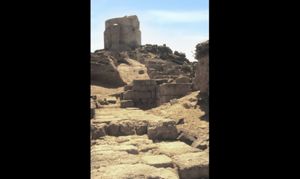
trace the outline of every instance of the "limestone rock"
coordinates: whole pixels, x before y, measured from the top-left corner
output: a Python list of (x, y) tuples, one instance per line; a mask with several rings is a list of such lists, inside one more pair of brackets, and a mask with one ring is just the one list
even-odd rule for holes
[(120, 105), (121, 109), (122, 108), (134, 107), (134, 104), (132, 100), (121, 100)]
[(182, 142), (178, 141), (174, 142), (163, 142), (157, 143), (158, 148), (157, 149), (154, 153), (159, 154), (164, 154), (170, 157), (175, 156), (173, 155), (178, 155), (186, 153), (198, 152), (202, 151), (200, 150), (192, 147)]
[[(109, 166), (104, 168), (98, 172), (100, 176), (97, 177), (97, 178), (105, 179), (147, 179), (179, 179), (178, 175), (174, 172), (171, 170), (163, 168), (155, 168), (155, 167), (144, 164), (123, 164), (119, 165), (115, 165)], [(96, 179), (95, 177), (91, 176), (93, 177), (91, 178)]]
[(194, 90), (200, 90), (200, 92), (205, 93), (207, 93), (209, 90), (209, 41), (207, 41), (202, 43), (201, 43), (196, 46), (196, 58), (198, 61), (198, 62), (196, 66), (195, 78), (193, 82), (193, 86)]
[(190, 83), (190, 78), (185, 76), (181, 76), (179, 77), (175, 80), (177, 84), (178, 83)]
[(176, 138), (179, 140), (189, 145), (191, 145), (195, 140), (196, 142), (196, 138), (195, 137), (183, 132)]
[(135, 128), (133, 122), (129, 121), (121, 121), (120, 124), (120, 129), (119, 127), (120, 135), (134, 135), (135, 133)]
[(172, 160), (172, 159), (165, 155), (145, 155), (147, 156), (143, 156), (142, 159), (143, 163), (145, 163), (145, 164), (159, 168), (173, 167)]
[(142, 135), (147, 134), (147, 128), (148, 124), (145, 122), (140, 121), (136, 122), (136, 127), (135, 131), (136, 129), (136, 134), (138, 135)]
[(175, 127), (176, 123), (175, 121), (170, 119), (165, 119), (167, 120), (154, 121), (150, 121), (148, 128), (147, 134), (150, 139), (155, 140), (173, 140), (177, 138), (178, 134), (178, 132), (176, 126)]
[(198, 139), (194, 141), (193, 142), (191, 145), (193, 147), (197, 148), (201, 150), (206, 150), (208, 147), (208, 141), (206, 140), (200, 139)]
[(107, 124), (103, 123), (102, 124), (92, 125), (91, 124), (92, 139), (96, 139), (100, 137), (102, 137), (106, 135), (106, 132)]
[(116, 122), (112, 121), (114, 122), (110, 122), (110, 124), (108, 126), (107, 131), (108, 135), (117, 136), (121, 135), (120, 134), (120, 124)]
[(189, 153), (178, 155), (174, 157), (173, 156), (174, 162), (174, 163), (178, 166), (179, 170), (180, 179), (197, 179), (206, 178), (208, 179), (209, 175), (209, 169), (208, 154), (203, 152), (197, 152), (195, 153)]

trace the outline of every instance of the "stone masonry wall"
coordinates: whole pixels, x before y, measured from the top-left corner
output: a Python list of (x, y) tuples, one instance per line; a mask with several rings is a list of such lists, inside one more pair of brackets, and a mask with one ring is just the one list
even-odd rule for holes
[(177, 98), (184, 96), (191, 91), (191, 83), (165, 83), (161, 84), (161, 80), (134, 80), (132, 85), (125, 86), (124, 90), (126, 91), (122, 94), (121, 106), (122, 108), (131, 107), (137, 107), (146, 109), (155, 107), (167, 102), (168, 102), (172, 99)]
[(115, 18), (107, 20), (105, 23), (104, 42), (104, 46), (106, 50), (116, 50), (118, 51), (131, 50), (141, 45), (141, 32), (139, 28), (139, 22), (137, 16), (133, 15), (135, 16), (127, 16), (119, 18)]

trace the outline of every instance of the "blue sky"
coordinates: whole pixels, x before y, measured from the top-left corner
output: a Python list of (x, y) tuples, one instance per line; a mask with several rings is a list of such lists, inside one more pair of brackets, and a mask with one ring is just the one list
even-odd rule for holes
[(165, 44), (175, 51), (184, 52), (189, 60), (194, 61), (194, 58), (192, 52), (194, 52), (196, 44), (203, 41), (208, 40), (209, 32), (209, 21), (208, 8), (209, 10), (208, 0), (91, 0), (91, 51), (104, 48), (103, 35), (105, 28), (105, 20), (117, 17), (122, 17), (126, 15), (137, 15), (140, 22), (140, 28), (142, 35), (142, 45), (147, 44), (156, 44), (160, 45)]

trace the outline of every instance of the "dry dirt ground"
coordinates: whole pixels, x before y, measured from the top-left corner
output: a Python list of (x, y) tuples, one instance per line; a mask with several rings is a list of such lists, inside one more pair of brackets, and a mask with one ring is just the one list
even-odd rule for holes
[(92, 85), (91, 88), (91, 95), (96, 95), (100, 97), (100, 98), (104, 98), (109, 96), (110, 95), (111, 95), (122, 92), (123, 91), (123, 87), (115, 88), (107, 88), (99, 86)]

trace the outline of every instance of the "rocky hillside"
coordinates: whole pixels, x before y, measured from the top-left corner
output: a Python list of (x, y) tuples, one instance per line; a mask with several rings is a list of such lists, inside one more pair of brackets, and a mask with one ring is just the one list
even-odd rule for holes
[(91, 77), (92, 85), (107, 87), (111, 87), (116, 88), (131, 83), (133, 79), (167, 79), (170, 81), (174, 80), (179, 77), (184, 76), (191, 78), (193, 75), (193, 64), (186, 58), (184, 53), (180, 53), (176, 51), (173, 52), (170, 48), (166, 46), (152, 45), (147, 44), (139, 47), (134, 50), (125, 51), (121, 52), (113, 51), (101, 50), (97, 50), (93, 53), (91, 53)]

